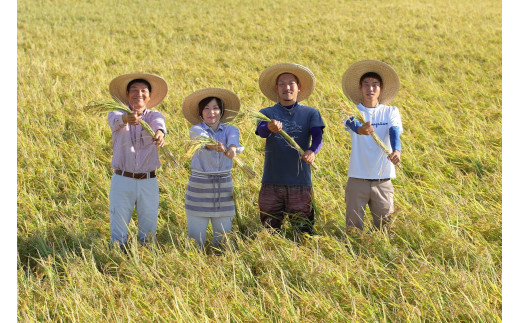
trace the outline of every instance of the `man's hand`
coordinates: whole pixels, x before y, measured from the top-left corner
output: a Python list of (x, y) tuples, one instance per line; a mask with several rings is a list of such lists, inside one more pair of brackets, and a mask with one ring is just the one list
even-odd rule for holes
[(315, 153), (311, 150), (306, 150), (304, 154), (302, 155), (301, 159), (302, 159), (308, 164), (312, 164), (314, 162), (315, 158)]
[(400, 151), (396, 150), (394, 150), (388, 157), (389, 160), (395, 165), (396, 165), (400, 162), (401, 158), (401, 154)]
[(280, 132), (282, 129), (282, 122), (275, 120), (271, 120), (273, 121), (268, 123), (268, 128), (271, 132), (276, 133)]
[(164, 134), (161, 130), (157, 130), (153, 139), (153, 140), (157, 146), (162, 147), (163, 147), (165, 143), (164, 140)]
[(357, 132), (358, 134), (363, 135), (369, 135), (374, 132), (374, 129), (372, 125), (371, 127), (371, 122), (369, 121), (363, 125), (359, 127), (358, 126)]
[(138, 125), (142, 119), (140, 115), (137, 111), (135, 111), (131, 114), (124, 114), (122, 118), (122, 119), (125, 124), (127, 123), (131, 125)]

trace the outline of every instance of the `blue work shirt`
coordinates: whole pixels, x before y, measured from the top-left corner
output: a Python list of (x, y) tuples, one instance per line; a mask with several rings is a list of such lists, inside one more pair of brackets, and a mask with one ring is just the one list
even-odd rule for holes
[[(191, 166), (192, 171), (207, 173), (230, 171), (233, 165), (233, 161), (225, 156), (223, 152), (218, 152), (212, 149), (201, 148), (196, 151), (192, 159)], [(190, 139), (195, 139), (199, 136), (204, 136), (212, 138), (220, 142), (227, 148), (232, 145), (235, 145), (237, 154), (243, 151), (244, 147), (239, 144), (239, 130), (234, 126), (220, 123), (216, 131), (213, 131), (213, 129), (205, 123), (202, 122), (196, 125), (195, 125), (190, 128)]]
[[(297, 186), (312, 186), (310, 165), (303, 161), (296, 149), (292, 148), (286, 141), (280, 133), (274, 133), (266, 138), (264, 168), (262, 183), (267, 184)], [(323, 129), (325, 125), (319, 112), (317, 109), (297, 103), (293, 108), (288, 109), (277, 103), (276, 105), (262, 109), (260, 112), (271, 119), (281, 121), (283, 130), (296, 141), (296, 142), (304, 151), (310, 148), (311, 134), (310, 128), (319, 127)]]

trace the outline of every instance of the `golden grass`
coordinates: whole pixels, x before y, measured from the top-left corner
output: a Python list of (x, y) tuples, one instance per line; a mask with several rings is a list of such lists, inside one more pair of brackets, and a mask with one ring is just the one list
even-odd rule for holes
[[(498, 322), (502, 316), (502, 100), (501, 3), (496, 1), (338, 1), (300, 2), (294, 7), (275, 1), (158, 1), (117, 3), (109, 0), (89, 1), (21, 1), (17, 2), (17, 284), (17, 317), (20, 322), (90, 321), (269, 322)], [(260, 181), (232, 169), (239, 215), (223, 251), (200, 252), (187, 238), (184, 199), (190, 168), (182, 143), (189, 125), (179, 110), (185, 97), (197, 89), (214, 86), (232, 89), (241, 98), (241, 105), (258, 109), (271, 105), (258, 88), (258, 77), (264, 68), (280, 62), (295, 62), (310, 67), (317, 79), (316, 89), (305, 104), (318, 108), (326, 124), (318, 169), (312, 171), (315, 198), (317, 235), (301, 239), (287, 226), (280, 235), (269, 235), (260, 224), (257, 202)], [(180, 166), (165, 164), (159, 169), (160, 207), (156, 246), (146, 250), (133, 243), (129, 257), (108, 248), (109, 232), (108, 192), (110, 184), (111, 132), (100, 116), (82, 109), (86, 102), (109, 96), (108, 83), (117, 75), (131, 72), (148, 72), (162, 75), (169, 83), (169, 96), (155, 108), (165, 115), (168, 129), (167, 143)], [(337, 89), (349, 64), (365, 59), (378, 59), (393, 65), (400, 77), (402, 88), (393, 103), (401, 110), (404, 132), (401, 137), (403, 167), (395, 181), (395, 221), (388, 235), (370, 229), (371, 216), (367, 216), (366, 231), (358, 236), (345, 234), (344, 195), (350, 146), (349, 135), (343, 130), (341, 111), (345, 103)], [(254, 170), (263, 165), (264, 142), (253, 133), (258, 119), (243, 111), (234, 120), (246, 149), (241, 156)], [(129, 228), (134, 243), (137, 230), (134, 221)]]

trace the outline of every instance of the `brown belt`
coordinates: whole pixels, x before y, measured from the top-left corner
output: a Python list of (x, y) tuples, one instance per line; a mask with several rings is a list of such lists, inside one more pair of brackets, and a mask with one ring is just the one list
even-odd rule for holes
[(390, 180), (390, 178), (378, 179), (370, 179), (356, 178), (352, 177), (352, 178), (365, 181), (371, 181), (371, 182), (373, 181), (382, 182)]
[(133, 173), (119, 170), (115, 170), (115, 174), (125, 176), (123, 177), (127, 177), (135, 179), (141, 179), (154, 178), (156, 177), (155, 170), (148, 173)]

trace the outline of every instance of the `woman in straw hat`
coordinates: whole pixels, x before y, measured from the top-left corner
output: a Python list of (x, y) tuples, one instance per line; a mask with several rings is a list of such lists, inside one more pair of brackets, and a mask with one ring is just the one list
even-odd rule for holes
[(230, 171), (233, 165), (232, 159), (245, 149), (239, 143), (239, 131), (235, 126), (226, 124), (234, 119), (240, 108), (240, 100), (234, 93), (226, 89), (214, 88), (207, 88), (194, 92), (184, 99), (182, 110), (185, 118), (193, 125), (190, 129), (190, 139), (211, 138), (217, 144), (207, 144), (195, 152), (191, 162), (192, 173), (189, 180), (185, 201), (185, 207), (187, 218), (188, 236), (196, 241), (201, 248), (206, 242), (206, 230), (211, 219), (213, 238), (212, 244), (215, 246), (219, 244), (224, 234), (231, 231), (233, 218), (235, 214), (235, 206), (233, 198), (233, 185)]
[[(393, 68), (387, 64), (376, 60), (365, 60), (351, 65), (343, 75), (342, 85), (345, 95), (354, 103), (367, 122), (363, 124), (352, 116), (344, 121), (344, 127), (350, 134), (352, 142), (347, 184), (345, 194), (347, 228), (355, 227), (363, 231), (365, 210), (367, 203), (371, 211), (375, 227), (380, 228), (389, 223), (394, 209), (393, 204), (393, 198), (394, 190), (391, 179), (396, 177), (395, 166), (400, 162), (401, 152), (400, 135), (403, 131), (400, 113), (396, 107), (388, 105), (397, 94), (399, 87), (399, 78)], [(375, 132), (386, 146), (391, 148), (391, 154), (387, 156), (369, 135)]]
[[(108, 122), (112, 131), (112, 139), (113, 155), (111, 166), (114, 170), (109, 196), (110, 202), (110, 213), (111, 243), (117, 242), (125, 251), (128, 238), (128, 226), (135, 205), (137, 212), (139, 235), (139, 242), (144, 243), (154, 240), (157, 226), (159, 202), (159, 190), (155, 171), (161, 166), (159, 159), (157, 147), (163, 147), (166, 130), (164, 116), (151, 108), (161, 103), (167, 94), (168, 88), (166, 81), (158, 75), (139, 73), (132, 73), (119, 76), (112, 80), (109, 87), (110, 92), (114, 99), (118, 100), (128, 106), (135, 113), (129, 114), (119, 111), (110, 112), (108, 116)], [(141, 120), (147, 122), (155, 133), (154, 137), (150, 136), (140, 125)]]
[[(264, 168), (259, 199), (260, 218), (264, 227), (280, 230), (286, 214), (296, 230), (310, 234), (314, 233), (314, 209), (312, 205), (312, 183), (310, 167), (322, 145), (322, 135), (325, 125), (318, 110), (300, 103), (310, 96), (315, 86), (315, 78), (312, 72), (304, 66), (290, 63), (282, 63), (270, 67), (263, 71), (259, 79), (259, 85), (262, 93), (277, 104), (259, 111), (272, 120), (271, 122), (261, 121), (258, 125), (255, 133), (266, 140)], [(287, 134), (292, 137), (305, 153), (300, 157), (298, 151), (291, 147), (279, 133), (282, 128)]]

